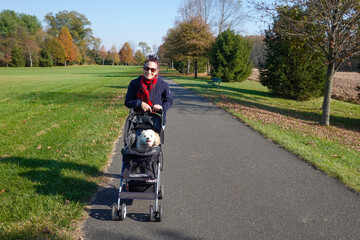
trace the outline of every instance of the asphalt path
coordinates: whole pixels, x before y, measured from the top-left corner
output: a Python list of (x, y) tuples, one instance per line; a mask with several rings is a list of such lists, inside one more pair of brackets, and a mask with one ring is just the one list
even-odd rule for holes
[(128, 201), (127, 216), (124, 221), (111, 221), (111, 206), (117, 199), (121, 162), (120, 150), (123, 145), (122, 140), (118, 142), (112, 163), (106, 175), (112, 180), (98, 192), (92, 204), (88, 218), (84, 224), (83, 231), (85, 239), (185, 239), (344, 239), (360, 240), (360, 195), (352, 191), (335, 179), (315, 169), (308, 164), (262, 136), (227, 113), (206, 100), (188, 91), (168, 79), (174, 98), (174, 104), (168, 113), (165, 133), (164, 156), (164, 170), (161, 176), (161, 181), (164, 186), (164, 199), (159, 201), (163, 209), (163, 220), (159, 222), (149, 222), (148, 217), (149, 207), (155, 201), (143, 200)]

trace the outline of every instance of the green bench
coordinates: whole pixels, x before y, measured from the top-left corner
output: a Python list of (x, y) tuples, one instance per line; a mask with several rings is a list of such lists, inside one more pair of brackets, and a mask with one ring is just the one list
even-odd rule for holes
[(212, 77), (211, 81), (207, 81), (207, 83), (212, 85), (213, 86), (217, 86), (218, 90), (219, 88), (219, 86), (221, 82), (221, 78), (213, 77)]

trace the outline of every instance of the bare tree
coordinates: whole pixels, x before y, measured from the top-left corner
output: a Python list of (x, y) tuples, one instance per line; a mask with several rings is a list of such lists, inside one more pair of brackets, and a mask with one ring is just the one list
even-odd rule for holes
[(181, 22), (188, 21), (195, 17), (201, 17), (202, 20), (207, 24), (212, 25), (214, 18), (212, 15), (214, 8), (214, 0), (184, 0), (178, 10), (178, 12), (180, 15), (180, 20)]
[(178, 12), (180, 15), (178, 21), (183, 22), (188, 21), (193, 18), (201, 18), (205, 24), (208, 24), (212, 29), (214, 33), (219, 34), (224, 30), (228, 28), (232, 29), (236, 29), (245, 18), (245, 14), (241, 11), (242, 5), (240, 0), (184, 0), (178, 10)]
[(321, 123), (324, 125), (330, 125), (330, 105), (333, 77), (343, 62), (347, 60), (351, 57), (360, 53), (360, 0), (276, 0), (273, 5), (267, 5), (261, 2), (252, 2), (257, 9), (269, 14), (273, 14), (273, 19), (284, 19), (275, 26), (277, 31), (281, 33), (305, 38), (309, 40), (309, 46), (322, 57), (323, 61), (327, 66), (326, 84), (322, 109), (322, 118)]
[(217, 3), (216, 10), (217, 8), (217, 14), (216, 25), (218, 29), (218, 34), (219, 34), (223, 31), (228, 28), (233, 29), (237, 27), (243, 20), (244, 22), (245, 16), (241, 10), (242, 6), (241, 1), (237, 0), (218, 0)]

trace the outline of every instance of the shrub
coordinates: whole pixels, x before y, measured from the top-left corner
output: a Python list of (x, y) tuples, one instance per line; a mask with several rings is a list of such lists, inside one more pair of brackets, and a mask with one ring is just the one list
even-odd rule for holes
[(15, 46), (11, 52), (12, 60), (9, 65), (12, 67), (25, 67), (26, 62), (25, 61), (23, 54), (23, 50), (19, 46)]
[(250, 75), (252, 70), (252, 65), (250, 60), (250, 56), (253, 46), (252, 42), (249, 40), (236, 34), (233, 30), (228, 29), (223, 32), (216, 38), (215, 43), (211, 50), (210, 57), (210, 62), (212, 66), (211, 76), (222, 78), (224, 82), (236, 81), (234, 82), (242, 81), (246, 80)]
[(271, 30), (268, 30), (264, 39), (267, 51), (264, 65), (260, 69), (260, 82), (276, 95), (281, 97), (298, 100), (308, 100), (312, 98), (320, 97), (324, 92), (326, 73), (326, 66), (323, 65), (319, 56), (315, 55), (309, 47), (302, 40), (292, 37), (286, 37), (278, 34)]

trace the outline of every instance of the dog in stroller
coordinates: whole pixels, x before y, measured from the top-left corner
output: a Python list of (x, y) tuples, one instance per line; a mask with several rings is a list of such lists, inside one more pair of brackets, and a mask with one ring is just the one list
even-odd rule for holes
[[(124, 220), (126, 217), (126, 204), (120, 200), (127, 199), (155, 200), (155, 206), (151, 205), (149, 211), (150, 221), (162, 221), (162, 208), (159, 204), (159, 199), (162, 199), (164, 194), (164, 187), (160, 183), (160, 173), (163, 169), (163, 157), (161, 145), (164, 143), (163, 120), (163, 115), (155, 112), (137, 112), (131, 109), (129, 115), (126, 120), (124, 131), (124, 146), (121, 152), (123, 157), (118, 198), (117, 203), (113, 203), (111, 214), (113, 220)], [(144, 132), (151, 133), (154, 132), (154, 143), (150, 144), (145, 143), (149, 141), (150, 136), (144, 140), (140, 140), (145, 136)], [(143, 141), (146, 147), (139, 148), (139, 141)], [(160, 136), (157, 141), (156, 136)]]

